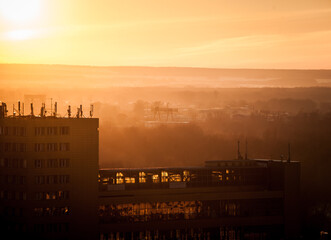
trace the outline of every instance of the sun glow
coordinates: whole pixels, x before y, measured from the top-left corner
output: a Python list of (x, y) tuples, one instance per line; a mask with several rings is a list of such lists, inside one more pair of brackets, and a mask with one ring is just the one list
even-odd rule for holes
[(40, 15), (41, 11), (41, 0), (0, 0), (0, 13), (3, 18), (11, 22), (20, 24), (30, 22), (34, 20)]
[(35, 31), (27, 29), (22, 29), (24, 30), (17, 30), (11, 31), (6, 33), (6, 38), (10, 40), (23, 40), (33, 38), (31, 37), (35, 36)]

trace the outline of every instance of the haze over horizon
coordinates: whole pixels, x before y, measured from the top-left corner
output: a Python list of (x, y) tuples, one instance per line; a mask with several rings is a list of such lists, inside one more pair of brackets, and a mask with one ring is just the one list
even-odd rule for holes
[(88, 0), (55, 1), (47, 0), (13, 1), (0, 0), (0, 63), (51, 64), (106, 66), (148, 66), (159, 67), (163, 66), (217, 68), (294, 69), (331, 69), (331, 39), (331, 2), (326, 0), (284, 1), (268, 1), (256, 0), (247, 2), (242, 0), (232, 3), (225, 0), (219, 1), (153, 1), (149, 0), (120, 2), (103, 0), (96, 2)]

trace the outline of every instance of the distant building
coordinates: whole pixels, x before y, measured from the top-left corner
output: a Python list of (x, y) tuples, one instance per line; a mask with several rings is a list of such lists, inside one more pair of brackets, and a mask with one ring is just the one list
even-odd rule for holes
[(298, 204), (299, 198), (300, 164), (296, 162), (287, 162), (268, 160), (231, 160), (229, 161), (207, 161), (205, 167), (157, 168), (125, 169), (101, 169), (99, 181), (99, 209), (98, 214), (101, 239), (234, 239), (295, 239), (299, 234)]
[(292, 161), (246, 159), (223, 161), (207, 161), (204, 167), (156, 168), (98, 169), (98, 119), (90, 118), (82, 118), (78, 113), (76, 118), (71, 118), (23, 116), (7, 117), (4, 105), (0, 105), (0, 231), (4, 234), (10, 234), (12, 239), (32, 238), (39, 239), (166, 239), (295, 239), (299, 234), (298, 204), (299, 200), (300, 163)]

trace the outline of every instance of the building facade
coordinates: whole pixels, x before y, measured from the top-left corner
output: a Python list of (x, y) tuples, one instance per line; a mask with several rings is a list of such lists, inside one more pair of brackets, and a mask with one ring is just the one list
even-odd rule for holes
[(296, 239), (299, 235), (299, 224), (298, 213), (300, 170), (300, 164), (296, 162), (269, 160), (250, 160), (215, 161), (207, 161), (204, 167), (160, 168), (120, 169), (105, 169), (99, 171), (99, 208), (98, 212), (99, 228), (101, 239), (218, 239), (234, 240), (249, 239)]
[(25, 117), (6, 117), (0, 119), (0, 223), (1, 232), (6, 233), (15, 238), (30, 236), (34, 238), (49, 239), (96, 239), (98, 235), (97, 230), (97, 218), (96, 213), (97, 207), (98, 185), (97, 181), (98, 171), (98, 119), (85, 118)]

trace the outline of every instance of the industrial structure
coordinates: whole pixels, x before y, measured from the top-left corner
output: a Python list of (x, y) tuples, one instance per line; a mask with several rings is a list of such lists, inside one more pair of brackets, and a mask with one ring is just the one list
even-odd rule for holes
[(0, 106), (0, 232), (12, 235), (11, 239), (31, 237), (35, 239), (168, 239), (234, 239), (296, 239), (299, 235), (299, 214), (298, 210), (300, 175), (300, 163), (290, 160), (271, 160), (249, 159), (246, 154), (242, 157), (238, 148), (238, 160), (207, 161), (202, 167), (99, 169), (98, 163), (98, 119), (93, 118), (93, 107), (89, 118), (85, 118), (81, 106), (77, 109), (77, 114), (72, 118), (70, 106), (66, 117), (59, 117), (54, 106), (54, 111), (47, 113), (43, 104), (39, 116), (33, 115), (33, 104), (29, 115), (24, 115), (19, 107), (15, 108), (15, 114), (7, 117), (7, 106), (3, 102)]

